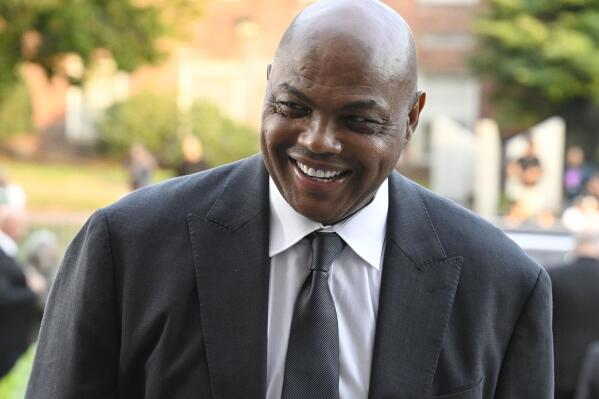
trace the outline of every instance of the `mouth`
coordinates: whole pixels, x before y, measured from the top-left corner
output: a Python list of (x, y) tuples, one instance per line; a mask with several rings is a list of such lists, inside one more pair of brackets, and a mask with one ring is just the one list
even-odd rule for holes
[(299, 173), (304, 176), (317, 182), (327, 183), (328, 182), (335, 182), (343, 180), (347, 175), (351, 174), (351, 170), (342, 170), (324, 167), (320, 167), (312, 166), (306, 164), (298, 160), (291, 158), (292, 163), (294, 163)]

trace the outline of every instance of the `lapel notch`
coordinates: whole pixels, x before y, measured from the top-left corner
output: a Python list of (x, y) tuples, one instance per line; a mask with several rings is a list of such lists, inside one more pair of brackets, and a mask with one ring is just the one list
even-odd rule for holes
[(448, 257), (436, 232), (418, 188), (412, 182), (394, 173), (390, 178), (390, 204), (388, 221), (387, 242), (385, 253), (371, 374), (369, 398), (373, 399), (402, 397), (409, 398), (425, 398), (429, 396), (436, 365), (451, 312), (461, 270), (462, 258), (458, 256)]
[(214, 398), (263, 398), (265, 394), (268, 296), (269, 282), (268, 234), (268, 193), (267, 174), (260, 157), (255, 157), (240, 164), (227, 181), (223, 192), (205, 215), (188, 215), (188, 224), (193, 251), (200, 308), (201, 323)]

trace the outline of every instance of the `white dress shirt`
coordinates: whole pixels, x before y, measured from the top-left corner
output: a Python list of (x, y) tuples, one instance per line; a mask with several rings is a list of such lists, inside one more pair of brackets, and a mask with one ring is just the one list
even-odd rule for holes
[(289, 333), (296, 297), (309, 272), (310, 264), (310, 242), (304, 237), (317, 230), (335, 232), (348, 244), (332, 263), (328, 280), (338, 317), (340, 369), (339, 394), (341, 399), (367, 398), (379, 296), (388, 208), (388, 180), (384, 181), (371, 202), (349, 218), (333, 226), (326, 226), (308, 219), (297, 212), (285, 201), (271, 179), (269, 185), (270, 208), (271, 212), (269, 252), (271, 263), (269, 293), (267, 359), (267, 399), (277, 399), (281, 397)]

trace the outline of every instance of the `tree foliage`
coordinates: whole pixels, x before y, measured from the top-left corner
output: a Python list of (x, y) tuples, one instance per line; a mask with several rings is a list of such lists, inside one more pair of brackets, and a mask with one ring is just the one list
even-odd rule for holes
[(478, 73), (489, 78), (493, 83), (501, 122), (514, 126), (530, 125), (551, 114), (561, 114), (571, 121), (579, 122), (580, 127), (588, 126), (595, 114), (599, 116), (599, 0), (490, 0), (486, 13), (476, 21), (475, 30), (480, 36), (479, 52), (473, 58), (473, 66)]
[(198, 2), (193, 0), (1, 0), (0, 4), (0, 97), (17, 79), (18, 65), (25, 61), (41, 65), (50, 75), (60, 70), (62, 57), (67, 54), (78, 54), (86, 66), (92, 62), (95, 50), (102, 49), (109, 51), (115, 60), (120, 70), (131, 71), (143, 63), (151, 63), (159, 60), (162, 54), (158, 46), (158, 39), (174, 32), (170, 27), (184, 10), (187, 17), (198, 12)]
[(10, 101), (0, 102), (0, 141), (17, 134), (31, 131), (32, 127), (32, 111), (29, 94), (24, 82), (20, 81), (13, 85), (10, 96)]
[[(179, 127), (182, 123), (175, 97), (146, 92), (134, 96), (125, 101), (109, 108), (100, 125), (100, 149), (108, 155), (121, 159), (126, 158), (129, 148), (135, 143), (141, 143), (154, 154), (162, 165), (174, 168), (182, 159), (180, 144), (181, 136)], [(185, 124), (189, 133), (198, 137), (203, 144), (204, 158), (209, 165), (216, 166), (231, 162), (253, 154), (258, 151), (258, 135), (253, 129), (235, 122), (225, 115), (213, 104), (205, 100), (199, 100), (194, 103)]]

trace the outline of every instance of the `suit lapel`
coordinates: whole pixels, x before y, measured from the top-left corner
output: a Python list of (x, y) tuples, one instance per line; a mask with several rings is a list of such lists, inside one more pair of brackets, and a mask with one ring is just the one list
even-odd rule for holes
[(202, 327), (213, 394), (215, 398), (232, 398), (237, 397), (256, 398), (265, 396), (267, 327), (269, 277), (268, 238), (269, 225), (268, 214), (268, 177), (261, 157), (255, 157), (239, 165), (225, 185), (224, 191), (206, 215), (189, 215), (188, 221), (194, 256)]
[(429, 397), (431, 385), (460, 276), (462, 257), (448, 258), (431, 222), (423, 198), (414, 184), (395, 173), (389, 179), (390, 194), (387, 241), (385, 253), (370, 384), (369, 398), (405, 397), (410, 398)]

